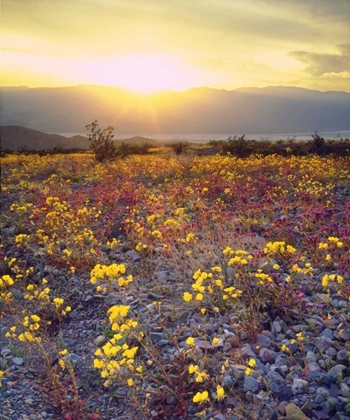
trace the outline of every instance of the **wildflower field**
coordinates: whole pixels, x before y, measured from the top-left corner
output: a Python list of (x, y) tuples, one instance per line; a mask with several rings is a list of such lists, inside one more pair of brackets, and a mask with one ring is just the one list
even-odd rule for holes
[(342, 157), (255, 155), (245, 159), (222, 155), (197, 156), (189, 152), (178, 156), (168, 151), (150, 155), (135, 155), (105, 163), (97, 163), (90, 154), (40, 156), (10, 155), (2, 158), (1, 214), (0, 313), (1, 318), (0, 395), (3, 419), (215, 419), (347, 419), (350, 412), (350, 159)]

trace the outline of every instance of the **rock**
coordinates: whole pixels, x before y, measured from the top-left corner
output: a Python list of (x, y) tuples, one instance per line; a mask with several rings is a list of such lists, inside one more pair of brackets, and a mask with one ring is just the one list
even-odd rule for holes
[(289, 403), (285, 408), (286, 414), (287, 417), (294, 420), (310, 420), (302, 411), (297, 405), (293, 403)]
[(301, 408), (301, 409), (306, 415), (311, 416), (312, 414), (312, 410), (317, 408), (319, 406), (314, 402), (310, 401), (306, 401), (302, 407)]
[(163, 284), (166, 283), (169, 276), (169, 272), (165, 270), (162, 270), (155, 272), (154, 275), (156, 278), (158, 282)]
[(149, 337), (153, 344), (154, 343), (158, 342), (163, 339), (164, 339), (164, 332), (150, 332)]
[(275, 371), (269, 371), (266, 376), (266, 379), (271, 382), (274, 382), (279, 385), (285, 384), (286, 381), (285, 380), (280, 374)]
[(340, 394), (345, 397), (348, 398), (350, 398), (350, 391), (349, 387), (346, 383), (342, 382), (340, 385)]
[(274, 351), (266, 348), (262, 348), (259, 353), (259, 357), (262, 362), (267, 363), (273, 363), (275, 360), (277, 356), (277, 353)]
[(336, 383), (336, 375), (332, 373), (327, 373), (322, 377), (321, 382), (322, 384), (328, 387), (332, 384), (330, 383)]
[(350, 329), (346, 329), (343, 327), (344, 328), (339, 328), (338, 330), (334, 332), (334, 337), (339, 340), (346, 342), (350, 341)]
[(214, 420), (225, 420), (226, 418), (223, 414), (219, 413), (214, 416)]
[(24, 361), (23, 362), (23, 358), (19, 357), (17, 357), (13, 358), (13, 360), (14, 364), (18, 366), (23, 365)]
[(306, 355), (306, 358), (307, 362), (317, 362), (317, 357), (314, 352), (310, 351), (308, 351)]
[(293, 393), (296, 394), (302, 392), (306, 390), (308, 386), (308, 382), (302, 379), (297, 378), (293, 380), (292, 389)]
[(256, 355), (252, 350), (250, 346), (251, 345), (246, 344), (246, 345), (242, 347), (241, 352), (243, 359), (247, 359), (256, 357)]
[(261, 346), (262, 347), (270, 347), (271, 343), (271, 339), (268, 337), (262, 334), (258, 334), (257, 340), (257, 344)]
[(269, 416), (268, 420), (278, 420), (278, 413), (276, 411), (272, 411), (270, 415)]
[(282, 328), (281, 321), (279, 318), (276, 318), (275, 321), (272, 322), (272, 331), (274, 334), (278, 334), (282, 332)]
[(240, 346), (240, 340), (239, 336), (235, 335), (233, 335), (229, 338), (229, 342), (233, 349), (234, 348), (239, 348)]
[(94, 345), (97, 347), (101, 347), (108, 342), (108, 338), (107, 337), (103, 335), (99, 335), (94, 341)]
[(313, 419), (318, 420), (326, 420), (330, 419), (330, 417), (326, 411), (320, 410), (313, 410), (312, 413)]
[(321, 370), (321, 369), (318, 363), (314, 362), (311, 362), (307, 364), (308, 369), (309, 367), (309, 372), (317, 372)]
[(314, 382), (318, 381), (321, 376), (322, 375), (320, 371), (316, 371), (312, 372), (309, 372), (307, 376), (307, 377), (310, 382)]
[(292, 398), (293, 394), (291, 386), (287, 385), (282, 385), (276, 393), (276, 399), (277, 397), (279, 401), (288, 401)]
[(62, 360), (70, 360), (70, 361), (73, 366), (74, 367), (82, 362), (82, 358), (74, 353), (72, 353), (63, 357)]
[(282, 414), (283, 416), (286, 412), (286, 410), (285, 409), (288, 404), (287, 401), (282, 401), (277, 407), (278, 412)]
[(233, 376), (225, 375), (223, 378), (223, 380), (224, 384), (228, 387), (232, 387), (235, 383), (236, 382), (235, 378), (231, 377)]
[(105, 297), (104, 300), (104, 305), (108, 307), (108, 308), (114, 305), (117, 305), (121, 303), (120, 298), (120, 297), (113, 293), (111, 293)]
[(331, 339), (332, 341), (334, 337), (333, 331), (330, 329), (327, 328), (323, 330), (320, 334), (320, 336), (325, 337), (327, 337)]
[(327, 337), (321, 336), (319, 337), (317, 337), (314, 341), (314, 343), (317, 348), (317, 349), (325, 351), (326, 350), (333, 346), (333, 340)]
[(140, 262), (142, 259), (141, 255), (136, 251), (132, 250), (126, 252), (126, 256), (131, 259), (132, 259), (133, 262), (136, 263)]
[(325, 327), (329, 329), (334, 330), (335, 330), (337, 325), (336, 320), (335, 322), (334, 318), (330, 318), (332, 319), (327, 319), (323, 321), (324, 328)]
[(245, 376), (243, 385), (244, 391), (246, 391), (257, 392), (259, 388), (259, 383), (254, 377), (250, 376)]
[(329, 373), (336, 374), (334, 375), (342, 374), (347, 368), (347, 367), (341, 364), (338, 364), (334, 366), (329, 370)]
[(337, 353), (337, 357), (336, 357), (338, 362), (342, 362), (346, 364), (349, 364), (348, 351), (343, 349)]

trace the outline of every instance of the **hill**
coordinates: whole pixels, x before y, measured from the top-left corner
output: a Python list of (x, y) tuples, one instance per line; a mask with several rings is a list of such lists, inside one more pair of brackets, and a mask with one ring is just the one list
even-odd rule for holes
[(138, 146), (144, 145), (146, 143), (154, 147), (159, 147), (164, 146), (164, 142), (140, 136), (135, 136), (133, 137), (120, 140), (115, 140), (115, 144), (119, 147), (122, 143), (127, 144)]
[(253, 134), (264, 133), (269, 134), (318, 131), (323, 132), (350, 130), (350, 93), (342, 92), (323, 92), (291, 87), (244, 88), (231, 91), (207, 88), (194, 88), (184, 92), (173, 92), (167, 91), (154, 94), (138, 94), (114, 87), (82, 85), (69, 87), (49, 88), (5, 87), (0, 89), (2, 100), (2, 108), (1, 124), (6, 125), (18, 125), (46, 132), (84, 132), (85, 125), (97, 119), (102, 127), (111, 125), (121, 134), (129, 135), (136, 132), (147, 135), (158, 134), (233, 134), (246, 133)]
[(11, 126), (0, 126), (1, 144), (2, 149), (7, 149), (16, 150), (20, 148), (25, 148), (31, 150), (36, 150), (51, 149), (57, 146), (62, 146), (65, 148), (70, 148), (89, 149), (89, 142), (87, 138), (79, 135), (68, 138), (55, 134), (49, 134), (16, 125)]

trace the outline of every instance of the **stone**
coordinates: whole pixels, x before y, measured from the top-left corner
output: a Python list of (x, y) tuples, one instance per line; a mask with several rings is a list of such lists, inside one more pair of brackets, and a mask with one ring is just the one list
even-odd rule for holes
[(99, 335), (94, 341), (94, 345), (97, 347), (101, 347), (108, 342), (108, 338), (107, 337), (103, 335)]
[[(150, 332), (149, 337), (152, 342), (153, 343), (154, 343), (158, 342), (164, 338), (164, 332)], [(196, 344), (197, 346), (197, 343)]]
[(246, 344), (248, 345), (243, 346), (241, 350), (242, 357), (245, 359), (253, 358), (257, 356), (256, 355), (252, 350), (250, 346), (250, 345)]
[(110, 306), (116, 305), (121, 303), (120, 298), (120, 297), (113, 293), (110, 293), (109, 295), (104, 298), (104, 305), (108, 306), (106, 307), (112, 307)]
[(272, 322), (272, 331), (274, 334), (278, 334), (282, 332), (281, 320), (280, 322), (280, 320), (276, 320)]
[(338, 362), (349, 363), (348, 352), (347, 350), (342, 349), (337, 353), (337, 357), (336, 358)]
[(321, 336), (319, 337), (317, 337), (314, 341), (314, 343), (317, 348), (317, 349), (325, 351), (326, 350), (333, 346), (333, 340), (327, 337)]
[(292, 398), (293, 394), (291, 386), (287, 385), (282, 385), (276, 393), (276, 399), (277, 397), (279, 401), (288, 401)]
[(299, 378), (295, 378), (293, 381), (292, 388), (293, 393), (295, 394), (300, 393), (306, 390), (308, 386), (308, 382), (304, 380)]
[(257, 344), (261, 346), (261, 347), (265, 346), (266, 347), (270, 347), (271, 343), (271, 339), (268, 337), (262, 334), (258, 334), (257, 340)]
[(332, 373), (327, 373), (322, 377), (321, 382), (322, 384), (328, 387), (332, 384), (330, 383), (336, 383), (336, 375)]
[(240, 340), (239, 336), (238, 336), (234, 334), (235, 335), (233, 335), (229, 338), (229, 342), (233, 349), (234, 348), (239, 348), (240, 346)]
[(246, 391), (257, 392), (259, 388), (259, 383), (254, 377), (250, 376), (245, 376), (243, 384), (244, 391)]
[(292, 419), (295, 420), (310, 420), (310, 418), (306, 416), (298, 406), (294, 403), (290, 403), (285, 407), (286, 415), (287, 417)]
[(223, 378), (223, 380), (224, 384), (228, 387), (232, 387), (235, 383), (236, 382), (235, 378), (231, 377), (233, 376), (225, 375)]
[(73, 366), (73, 367), (81, 363), (82, 362), (82, 358), (74, 353), (72, 353), (63, 357), (62, 360), (66, 361), (69, 360)]
[(350, 391), (349, 387), (346, 383), (342, 382), (340, 385), (340, 394), (345, 397), (348, 398), (350, 398)]
[(333, 331), (330, 329), (327, 328), (323, 330), (320, 334), (320, 336), (325, 337), (327, 337), (331, 339), (332, 341), (334, 337)]
[(282, 414), (283, 416), (286, 412), (285, 408), (288, 404), (288, 402), (286, 401), (282, 401), (277, 407), (278, 412)]
[(214, 416), (214, 420), (225, 420), (226, 418), (223, 414), (219, 413)]
[(277, 353), (274, 351), (266, 348), (262, 348), (259, 353), (259, 357), (263, 363), (273, 363), (275, 360), (277, 356)]
[(350, 329), (347, 329), (343, 327), (344, 328), (339, 328), (338, 330), (334, 332), (334, 337), (339, 340), (346, 342), (350, 341)]
[(266, 376), (266, 379), (271, 382), (274, 382), (279, 385), (285, 384), (286, 381), (285, 380), (280, 374), (275, 371), (269, 371)]
[(132, 259), (133, 262), (136, 263), (140, 262), (142, 259), (141, 255), (136, 251), (132, 250), (126, 252), (126, 256), (131, 259)]
[(272, 411), (270, 414), (268, 419), (271, 420), (278, 420), (278, 413), (276, 411)]
[(330, 369), (329, 373), (336, 374), (334, 375), (342, 374), (344, 370), (345, 372), (347, 368), (346, 366), (341, 364), (338, 364), (334, 366)]
[(327, 328), (333, 330), (335, 330), (337, 325), (336, 321), (332, 318), (331, 319), (327, 319), (323, 321), (323, 325)]
[(330, 419), (330, 417), (326, 411), (320, 410), (313, 410), (312, 413), (313, 419), (318, 420), (326, 420)]
[(317, 357), (314, 352), (310, 351), (308, 351), (306, 355), (306, 358), (307, 362), (315, 362), (317, 361)]
[(18, 366), (23, 365), (24, 361), (23, 358), (19, 357), (17, 357), (13, 358), (13, 360), (14, 364)]
[(319, 367), (318, 363), (314, 362), (311, 362), (307, 364), (308, 369), (309, 367), (309, 372), (317, 372), (321, 370), (320, 365)]
[(304, 404), (301, 408), (301, 409), (305, 414), (309, 416), (312, 415), (312, 410), (317, 408), (319, 406), (316, 403), (308, 400)]

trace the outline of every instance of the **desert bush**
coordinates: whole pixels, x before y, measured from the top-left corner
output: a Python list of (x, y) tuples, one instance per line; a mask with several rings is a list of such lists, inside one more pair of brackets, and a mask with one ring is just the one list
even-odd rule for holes
[(95, 159), (99, 162), (103, 162), (115, 158), (117, 155), (117, 148), (113, 140), (113, 131), (114, 129), (111, 125), (104, 129), (99, 128), (98, 120), (96, 120), (86, 126), (86, 129), (89, 131), (88, 136), (90, 143), (91, 141), (90, 148), (95, 155)]
[(188, 150), (189, 146), (188, 142), (183, 141), (179, 141), (179, 142), (172, 143), (170, 146), (177, 156), (178, 155), (185, 153)]

